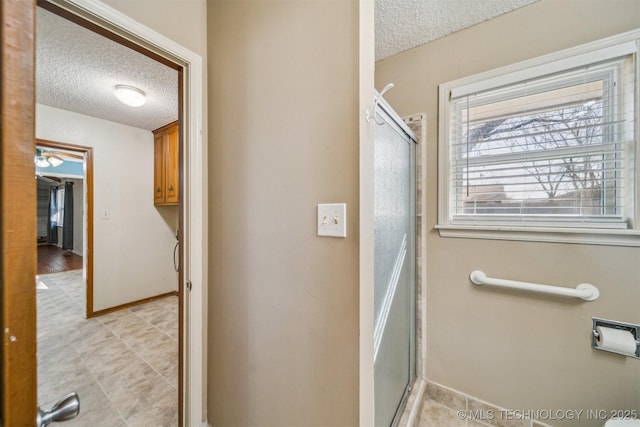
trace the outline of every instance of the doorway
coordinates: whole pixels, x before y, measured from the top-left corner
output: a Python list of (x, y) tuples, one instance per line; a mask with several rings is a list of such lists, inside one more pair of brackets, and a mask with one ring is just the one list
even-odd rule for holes
[(62, 272), (70, 270), (83, 270), (83, 257), (86, 237), (84, 214), (84, 202), (86, 198), (84, 158), (82, 154), (59, 150), (51, 150), (39, 144), (36, 148), (37, 212), (38, 275)]
[[(37, 147), (36, 154), (40, 154), (45, 151), (68, 161), (75, 160), (70, 167), (65, 166), (64, 170), (44, 168), (40, 169), (36, 163), (36, 174), (40, 180), (51, 182), (50, 188), (57, 188), (61, 190), (61, 184), (64, 178), (72, 178), (81, 181), (73, 184), (75, 196), (73, 200), (76, 207), (74, 214), (75, 231), (73, 239), (73, 248), (69, 257), (81, 255), (82, 285), (83, 317), (90, 317), (93, 312), (93, 231), (94, 205), (93, 184), (94, 180), (93, 159), (93, 148), (84, 146), (40, 139), (36, 140)], [(47, 217), (42, 225), (41, 198), (38, 194), (38, 241), (43, 240), (43, 234), (42, 227), (52, 226), (54, 212), (51, 212), (51, 202), (47, 203)], [(47, 244), (64, 248), (62, 244), (57, 245), (58, 241), (62, 240), (60, 235), (52, 238), (51, 232), (47, 230)], [(59, 212), (60, 207), (57, 199), (53, 204)], [(38, 250), (38, 262), (40, 263), (41, 246)], [(77, 236), (79, 231), (82, 236)]]
[[(33, 178), (34, 124), (33, 119), (34, 103), (33, 61), (34, 10), (32, 2), (15, 2), (3, 0), (2, 86), (3, 100), (12, 99), (11, 103), (2, 103), (2, 216), (3, 244), (2, 259), (3, 328), (6, 340), (2, 354), (3, 390), (0, 396), (2, 400), (2, 418), (5, 425), (32, 425), (36, 408), (35, 377), (35, 250), (35, 182)], [(185, 354), (187, 375), (184, 379), (185, 391), (181, 400), (185, 402), (185, 414), (179, 418), (187, 424), (199, 423), (203, 414), (203, 315), (206, 309), (206, 299), (203, 294), (205, 280), (204, 231), (206, 227), (206, 202), (204, 177), (206, 170), (206, 157), (203, 153), (201, 128), (203, 107), (202, 102), (202, 59), (198, 56), (110, 8), (102, 4), (71, 0), (54, 2), (63, 6), (64, 13), (85, 17), (94, 24), (99, 21), (103, 32), (105, 27), (117, 33), (129, 44), (152, 46), (156, 56), (173, 62), (187, 76), (179, 81), (185, 95), (183, 104), (187, 110), (182, 118), (184, 122), (180, 136), (184, 143), (184, 150), (181, 162), (188, 184), (184, 186), (183, 229), (182, 238), (186, 249), (180, 257), (185, 271), (179, 287), (189, 280), (189, 294), (181, 293), (183, 300), (179, 307), (190, 307), (185, 312), (184, 342), (190, 342)]]
[[(140, 417), (162, 425), (177, 425), (180, 411), (179, 370), (180, 310), (178, 281), (172, 257), (179, 223), (180, 201), (177, 196), (173, 206), (155, 206), (153, 199), (155, 166), (160, 160), (154, 154), (154, 130), (170, 122), (179, 122), (179, 71), (109, 37), (86, 28), (84, 22), (48, 5), (37, 10), (36, 55), (36, 137), (90, 146), (99, 156), (91, 158), (96, 167), (87, 190), (92, 210), (87, 249), (92, 259), (87, 264), (85, 321), (74, 302), (83, 297), (75, 292), (82, 285), (82, 277), (63, 273), (43, 278), (50, 288), (38, 290), (38, 342), (39, 404), (44, 408), (50, 407), (62, 385), (79, 393), (87, 412), (80, 413), (76, 423), (97, 425), (97, 420), (135, 424)], [(130, 105), (118, 96), (122, 86), (142, 88), (144, 105)], [(64, 144), (49, 142), (43, 156), (63, 155)], [(49, 331), (50, 318), (60, 325), (71, 325), (69, 332), (61, 336), (57, 330)], [(47, 172), (66, 167), (66, 163), (46, 168)], [(175, 137), (175, 157), (177, 163), (179, 139)], [(57, 375), (60, 370), (72, 373), (63, 377)], [(178, 180), (173, 183), (178, 194)], [(66, 355), (61, 359), (52, 355)]]

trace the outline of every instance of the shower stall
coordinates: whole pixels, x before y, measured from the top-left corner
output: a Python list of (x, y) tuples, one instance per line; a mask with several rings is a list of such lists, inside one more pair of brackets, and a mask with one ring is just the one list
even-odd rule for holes
[(374, 349), (375, 425), (381, 427), (393, 426), (397, 424), (415, 376), (415, 324), (416, 266), (416, 141), (411, 131), (383, 99), (381, 95), (376, 94), (376, 103), (373, 115), (375, 122), (374, 143)]

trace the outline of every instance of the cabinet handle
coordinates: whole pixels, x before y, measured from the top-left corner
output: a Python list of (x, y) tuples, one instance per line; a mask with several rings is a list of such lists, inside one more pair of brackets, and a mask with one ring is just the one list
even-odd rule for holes
[(173, 192), (173, 186), (171, 183), (169, 186), (169, 191), (172, 192)]
[(159, 186), (156, 191), (158, 193), (162, 192), (161, 191), (161, 189)]

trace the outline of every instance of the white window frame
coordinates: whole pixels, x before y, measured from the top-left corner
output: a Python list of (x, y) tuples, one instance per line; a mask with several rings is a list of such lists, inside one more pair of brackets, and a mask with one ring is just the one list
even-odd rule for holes
[[(438, 223), (435, 227), (442, 237), (451, 237), (572, 243), (626, 246), (640, 246), (640, 232), (638, 212), (640, 212), (640, 172), (639, 168), (640, 148), (638, 133), (639, 116), (638, 111), (640, 71), (639, 67), (640, 29), (514, 64), (439, 85), (439, 97), (438, 142), (439, 146), (438, 215)], [(524, 226), (506, 223), (481, 223), (461, 224), (452, 222), (453, 215), (450, 208), (451, 192), (450, 156), (449, 148), (450, 116), (451, 99), (470, 94), (539, 77), (622, 56), (633, 54), (633, 65), (635, 73), (634, 114), (634, 141), (636, 154), (632, 166), (637, 172), (633, 174), (634, 201), (628, 213), (631, 219), (629, 228), (624, 229), (589, 227), (580, 228), (572, 227), (560, 227), (542, 224), (538, 226)]]

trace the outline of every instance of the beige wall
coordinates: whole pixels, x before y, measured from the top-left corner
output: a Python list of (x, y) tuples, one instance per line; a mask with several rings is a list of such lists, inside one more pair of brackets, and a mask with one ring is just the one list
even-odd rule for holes
[[(210, 165), (210, 246), (208, 420), (212, 426), (313, 426), (353, 426), (358, 424), (358, 120), (358, 4), (354, 1), (208, 1), (208, 18)], [(316, 236), (316, 203), (346, 202), (348, 206), (348, 238), (320, 238)]]
[(204, 59), (206, 58), (206, 0), (101, 0), (106, 4), (190, 50), (199, 55)]
[[(441, 83), (640, 27), (640, 3), (636, 0), (542, 0), (529, 6), (380, 62), (376, 64), (376, 87), (380, 89), (390, 81), (396, 85), (385, 97), (402, 116), (425, 111), (428, 116), (428, 155), (426, 188), (428, 241), (427, 260), (427, 377), (432, 380), (502, 406), (515, 409), (640, 409), (640, 361), (590, 349), (591, 316), (640, 323), (640, 248), (477, 240), (471, 239), (440, 238), (433, 228), (437, 220), (437, 87)], [(587, 282), (597, 285), (602, 293), (599, 301), (587, 303), (476, 288), (469, 283), (468, 276), (473, 269), (482, 269), (491, 276), (567, 286)], [(589, 420), (585, 416), (577, 422), (550, 422), (555, 425), (602, 426), (602, 420)]]

